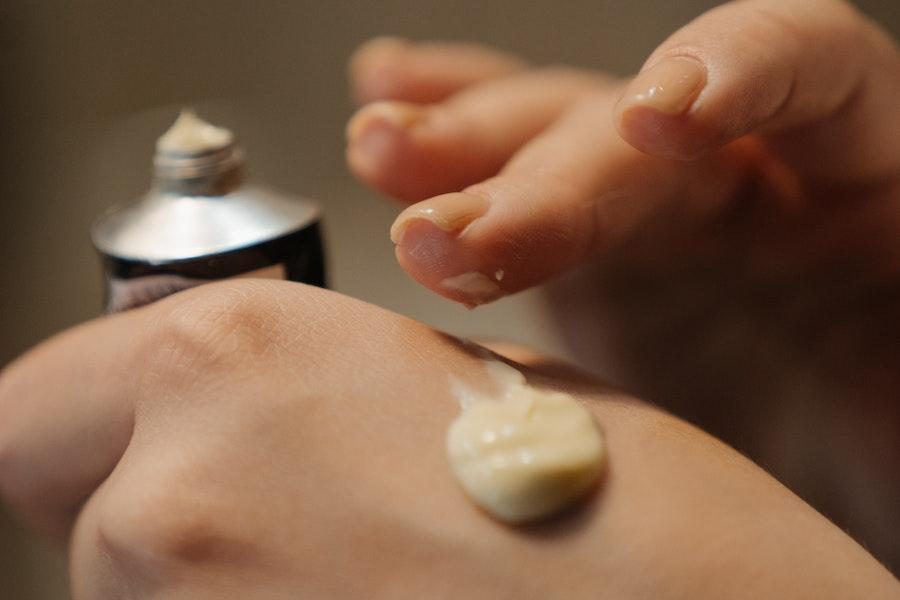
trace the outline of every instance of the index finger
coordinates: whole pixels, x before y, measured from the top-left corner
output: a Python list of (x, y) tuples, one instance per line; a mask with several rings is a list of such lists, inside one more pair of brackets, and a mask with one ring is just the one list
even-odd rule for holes
[(65, 536), (80, 504), (110, 471), (127, 446), (132, 427), (138, 340), (147, 315), (146, 311), (133, 311), (78, 326), (44, 342), (4, 369), (0, 375), (0, 494), (18, 513), (43, 532), (55, 536)]

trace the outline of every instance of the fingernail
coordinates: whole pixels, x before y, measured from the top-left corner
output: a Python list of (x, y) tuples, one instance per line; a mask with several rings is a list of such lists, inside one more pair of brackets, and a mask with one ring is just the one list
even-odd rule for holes
[(618, 112), (637, 106), (649, 108), (670, 115), (677, 115), (686, 112), (696, 99), (706, 82), (706, 71), (703, 65), (693, 59), (680, 57), (667, 59), (639, 73), (628, 86), (619, 103)]
[(463, 230), (472, 222), (486, 213), (489, 207), (488, 201), (476, 195), (461, 193), (449, 193), (429, 199), (409, 207), (400, 214), (391, 227), (390, 236), (394, 244), (400, 244), (407, 225), (415, 219), (428, 220), (443, 231), (457, 233)]
[(371, 39), (365, 42), (356, 49), (350, 61), (351, 65), (361, 66), (361, 62), (379, 58), (379, 55), (388, 54), (403, 51), (411, 46), (410, 42), (402, 38), (391, 36), (379, 36)]
[(345, 132), (347, 140), (352, 142), (357, 139), (375, 122), (387, 123), (397, 129), (408, 129), (423, 117), (425, 111), (420, 105), (395, 101), (379, 101), (367, 105), (356, 112), (347, 124)]
[(349, 60), (350, 72), (361, 73), (367, 69), (374, 68), (384, 61), (389, 61), (399, 53), (404, 51), (410, 46), (409, 42), (401, 38), (389, 36), (383, 36), (368, 40), (357, 48)]
[(461, 274), (441, 280), (439, 284), (441, 288), (453, 296), (455, 300), (462, 302), (471, 309), (498, 299), (503, 296), (504, 292), (496, 281), (481, 272), (466, 272)]

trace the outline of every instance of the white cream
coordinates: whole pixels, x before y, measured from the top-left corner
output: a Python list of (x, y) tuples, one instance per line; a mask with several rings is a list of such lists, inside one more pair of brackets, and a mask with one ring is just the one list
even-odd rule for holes
[(498, 283), (480, 272), (467, 272), (462, 274), (442, 280), (439, 285), (448, 290), (460, 292), (466, 295), (469, 303), (475, 306), (489, 302), (498, 298), (504, 294)]
[(215, 126), (198, 117), (192, 110), (183, 109), (174, 123), (158, 140), (156, 145), (157, 151), (164, 153), (181, 154), (196, 154), (221, 149), (232, 143), (234, 138), (232, 132), (225, 128)]
[(601, 476), (606, 454), (604, 437), (589, 411), (568, 393), (532, 388), (519, 371), (495, 359), (485, 362), (498, 387), (496, 396), (479, 394), (453, 380), (453, 390), (460, 402), (463, 412), (450, 426), (447, 439), (448, 458), (454, 474), (471, 500), (499, 520), (514, 523), (536, 520), (566, 509), (589, 492)]

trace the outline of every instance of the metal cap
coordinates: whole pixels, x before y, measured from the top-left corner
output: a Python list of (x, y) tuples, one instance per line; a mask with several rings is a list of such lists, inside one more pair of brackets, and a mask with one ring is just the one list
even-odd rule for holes
[(319, 215), (317, 206), (309, 201), (288, 198), (268, 189), (241, 185), (242, 152), (235, 142), (231, 131), (208, 123), (186, 108), (157, 143), (155, 158), (155, 184), (153, 189), (135, 205), (108, 210), (92, 227), (92, 238), (97, 249), (110, 256), (150, 263), (161, 263), (195, 258), (230, 251), (257, 244), (291, 233), (317, 220)]
[(174, 194), (154, 189), (136, 204), (122, 208), (113, 208), (99, 219), (92, 228), (92, 239), (99, 251), (112, 256), (151, 263), (160, 263), (215, 254), (253, 245), (282, 236), (315, 222), (319, 217), (319, 208), (313, 203), (307, 200), (288, 198), (275, 191), (256, 186), (243, 186), (220, 196)]

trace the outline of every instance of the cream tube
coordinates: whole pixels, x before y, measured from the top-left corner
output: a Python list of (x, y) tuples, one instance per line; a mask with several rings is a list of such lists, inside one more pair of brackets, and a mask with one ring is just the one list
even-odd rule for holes
[(116, 312), (140, 306), (184, 289), (221, 279), (235, 277), (264, 277), (293, 280), (321, 286), (325, 285), (324, 259), (318, 206), (307, 200), (291, 197), (273, 189), (246, 184), (243, 177), (244, 155), (230, 130), (210, 124), (189, 110), (184, 110), (171, 127), (157, 141), (154, 159), (154, 185), (146, 195), (133, 204), (109, 211), (96, 222), (92, 230), (93, 241), (102, 258), (106, 277), (106, 311)]

